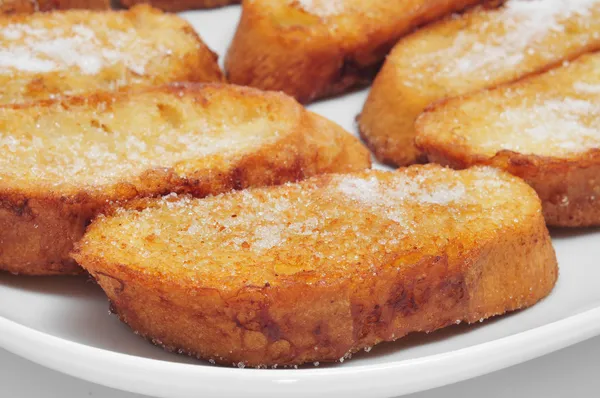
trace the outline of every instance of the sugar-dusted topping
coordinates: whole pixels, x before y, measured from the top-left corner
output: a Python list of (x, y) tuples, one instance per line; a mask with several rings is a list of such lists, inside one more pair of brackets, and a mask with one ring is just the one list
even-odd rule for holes
[(475, 154), (491, 157), (504, 150), (530, 155), (564, 158), (580, 155), (589, 151), (596, 151), (600, 149), (600, 61), (600, 55), (593, 53), (581, 57), (572, 62), (512, 84), (466, 96), (437, 107), (425, 117), (420, 129), (421, 139), (430, 143), (442, 143), (446, 145), (458, 145)]
[(426, 179), (421, 177), (411, 178), (397, 179), (396, 183), (391, 187), (386, 184), (380, 184), (375, 177), (369, 179), (359, 178), (349, 176), (342, 179), (338, 186), (339, 191), (351, 199), (359, 201), (365, 205), (370, 206), (386, 205), (396, 204), (400, 201), (417, 202), (421, 203), (445, 205), (450, 203), (459, 201), (464, 198), (465, 192), (465, 187), (460, 181), (456, 181), (449, 183), (440, 183), (433, 185), (425, 185)]
[(73, 25), (61, 24), (60, 17), (56, 16), (57, 20), (49, 27), (35, 19), (31, 24), (14, 23), (0, 27), (0, 41), (3, 45), (0, 49), (0, 74), (12, 74), (16, 72), (45, 73), (76, 68), (84, 75), (98, 74), (102, 69), (118, 64), (123, 64), (135, 74), (143, 75), (148, 62), (153, 59), (170, 55), (170, 50), (164, 46), (156, 46), (131, 27), (126, 30), (113, 29), (93, 21)]
[(195, 35), (186, 29), (190, 26), (176, 15), (158, 13), (149, 9), (136, 9), (128, 11), (95, 13), (75, 10), (62, 12), (42, 13), (0, 20), (0, 103), (19, 103), (65, 95), (76, 95), (98, 91), (112, 91), (128, 85), (156, 85), (186, 76), (185, 71), (181, 71), (182, 65), (191, 61), (212, 58)]
[(494, 123), (481, 129), (474, 127), (477, 132), (462, 134), (458, 129), (456, 134), (461, 134), (471, 144), (483, 149), (487, 154), (492, 155), (503, 149), (523, 153), (544, 156), (564, 156), (575, 153), (580, 153), (596, 148), (600, 148), (600, 106), (597, 100), (568, 97), (563, 98), (537, 99), (531, 103), (521, 103), (516, 106), (505, 108)]
[(404, 178), (396, 178), (394, 184), (380, 183), (375, 176), (367, 179), (348, 176), (341, 179), (336, 188), (344, 197), (359, 203), (370, 211), (380, 212), (391, 220), (401, 223), (403, 222), (403, 209), (399, 204), (406, 203), (448, 205), (465, 199), (466, 190), (461, 181), (455, 181), (448, 183), (442, 182), (434, 184), (427, 184), (427, 179), (422, 176), (410, 178), (403, 175)]
[[(157, 264), (187, 272), (205, 284), (216, 283), (220, 286), (243, 280), (244, 284), (262, 285), (276, 281), (280, 277), (300, 275), (307, 281), (317, 281), (325, 275), (347, 276), (365, 272), (373, 274), (392, 263), (399, 268), (398, 256), (411, 253), (421, 246), (442, 245), (463, 233), (476, 234), (480, 231), (493, 231), (521, 220), (532, 212), (531, 206), (539, 206), (536, 200), (513, 202), (515, 184), (523, 186), (495, 169), (479, 168), (459, 172), (437, 166), (428, 166), (396, 172), (373, 171), (352, 175), (323, 176), (298, 184), (288, 184), (279, 188), (258, 189), (223, 195), (202, 200), (172, 196), (162, 199), (157, 205), (141, 211), (120, 210), (115, 218), (102, 218), (98, 224), (114, 249), (109, 260), (128, 263), (133, 259), (142, 267), (152, 267)], [(209, 275), (214, 272), (220, 273), (219, 281), (212, 281)]]
[(322, 17), (326, 17), (343, 13), (345, 11), (348, 0), (291, 0), (293, 4), (296, 4), (306, 11), (312, 14)]
[[(20, 110), (0, 107), (0, 151), (4, 154), (0, 158), (0, 182), (15, 181), (47, 185), (67, 190), (88, 187), (98, 187), (125, 181), (135, 183), (135, 177), (148, 170), (158, 168), (172, 168), (184, 178), (191, 171), (201, 169), (202, 165), (191, 166), (192, 162), (200, 162), (208, 156), (217, 153), (225, 155), (233, 151), (241, 154), (277, 139), (285, 128), (281, 122), (271, 121), (269, 127), (259, 118), (239, 119), (237, 125), (222, 124), (198, 105), (191, 96), (180, 97), (175, 94), (149, 92), (124, 98), (109, 106), (102, 102), (92, 111), (86, 106), (70, 108), (68, 112), (64, 111), (60, 104), (47, 108)], [(177, 115), (178, 120), (171, 120), (164, 114)]]
[[(438, 79), (451, 82), (458, 76), (466, 76), (470, 79), (492, 80), (500, 73), (509, 73), (512, 69), (526, 62), (529, 58), (537, 60), (553, 60), (564, 50), (552, 47), (549, 39), (557, 35), (561, 35), (573, 25), (578, 24), (584, 27), (572, 35), (578, 46), (583, 46), (587, 41), (600, 39), (600, 34), (589, 27), (600, 10), (600, 0), (510, 0), (497, 11), (489, 11), (479, 20), (468, 25), (458, 33), (449, 45), (413, 57), (408, 61), (416, 71), (424, 70), (428, 73), (416, 73), (406, 84), (410, 86), (422, 80), (422, 84), (427, 84), (427, 78), (434, 76)], [(461, 80), (454, 83), (461, 84)]]
[(600, 84), (591, 84), (586, 82), (578, 81), (573, 86), (576, 92), (584, 94), (600, 94)]

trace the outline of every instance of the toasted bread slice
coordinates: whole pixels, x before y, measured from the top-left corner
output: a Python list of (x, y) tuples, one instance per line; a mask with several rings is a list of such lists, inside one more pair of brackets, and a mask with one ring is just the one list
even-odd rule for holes
[(200, 200), (173, 196), (140, 202), (93, 222), (73, 255), (102, 286), (122, 320), (144, 336), (165, 348), (230, 365), (247, 366), (293, 365), (308, 362), (342, 360), (354, 352), (381, 342), (395, 340), (411, 332), (435, 330), (461, 321), (472, 322), (532, 305), (549, 293), (557, 280), (556, 258), (535, 191), (519, 179), (493, 168), (477, 168), (459, 172), (428, 164), (394, 172), (374, 171), (343, 175), (322, 175), (297, 184), (251, 190)]
[(132, 87), (151, 86), (180, 81), (203, 82), (222, 81), (222, 74), (217, 64), (217, 58), (200, 39), (189, 23), (174, 15), (166, 14), (146, 6), (140, 6), (127, 11), (70, 11), (22, 15), (0, 16), (0, 103), (16, 103), (51, 98), (62, 95), (79, 95), (99, 91), (109, 91)]
[(107, 94), (26, 105), (0, 107), (0, 196), (0, 269), (22, 274), (39, 275), (76, 273), (80, 270), (68, 255), (73, 245), (82, 235), (87, 224), (107, 203), (176, 192), (204, 196), (247, 187), (282, 183), (325, 172), (344, 172), (361, 170), (370, 166), (370, 155), (358, 140), (335, 124), (307, 111), (292, 99), (284, 95), (225, 85), (189, 86), (156, 88), (134, 93)]
[(245, 0), (243, 4), (243, 10), (239, 26), (226, 58), (226, 72), (231, 82), (271, 90), (283, 91), (306, 103), (319, 98), (342, 93), (353, 87), (369, 83), (388, 52), (400, 37), (417, 26), (482, 1), (478, 0), (393, 0), (389, 1), (365, 0)]
[(499, 88), (447, 101), (434, 106), (417, 120), (417, 146), (427, 153), (431, 161), (461, 168), (477, 165), (490, 165), (504, 169), (524, 179), (532, 185), (542, 199), (545, 216), (548, 224), (556, 226), (579, 226), (600, 225), (600, 54), (584, 56), (569, 65)]
[(447, 20), (424, 29), (399, 42), (388, 58), (374, 84), (359, 121), (362, 136), (381, 161), (394, 165), (405, 165), (425, 160), (414, 144), (415, 133), (414, 124), (417, 117), (428, 105), (445, 98), (461, 95), (513, 81), (532, 73), (543, 71), (588, 51), (600, 48), (600, 0), (509, 0), (503, 7), (493, 10), (481, 8)]
[(40, 11), (47, 11), (59, 9), (65, 10), (66, 9), (109, 9), (111, 4), (110, 0), (0, 0), (0, 14), (25, 13), (30, 13)]
[(160, 9), (171, 12), (176, 12), (193, 9), (206, 8), (213, 8), (220, 7), (232, 4), (236, 4), (241, 2), (241, 0), (121, 0), (121, 2), (124, 6), (129, 7), (139, 4), (149, 4)]

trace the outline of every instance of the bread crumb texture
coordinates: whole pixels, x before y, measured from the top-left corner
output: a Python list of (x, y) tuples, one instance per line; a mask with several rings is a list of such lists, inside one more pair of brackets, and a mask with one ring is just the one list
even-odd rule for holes
[(96, 230), (102, 233), (105, 261), (112, 264), (131, 264), (152, 274), (159, 265), (165, 273), (185, 274), (200, 286), (220, 288), (228, 286), (262, 285), (276, 282), (280, 277), (303, 275), (313, 282), (351, 276), (353, 268), (375, 272), (386, 263), (386, 256), (396, 257), (400, 251), (419, 253), (418, 247), (446, 246), (448, 237), (455, 237), (465, 233), (494, 233), (499, 229), (510, 227), (539, 212), (539, 203), (525, 183), (516, 185), (528, 193), (517, 203), (512, 200), (516, 179), (492, 168), (479, 168), (466, 172), (458, 172), (436, 166), (428, 166), (419, 170), (391, 173), (372, 171), (357, 174), (321, 176), (296, 184), (289, 184), (279, 189), (258, 189), (199, 200), (172, 194), (141, 210), (118, 210), (113, 217), (101, 217), (84, 240), (83, 246), (98, 244)]
[[(465, 76), (470, 80), (492, 80), (499, 70), (507, 70), (535, 59), (552, 59), (563, 45), (558, 37), (568, 32), (570, 40), (577, 40), (582, 48), (591, 40), (599, 40), (600, 32), (596, 31), (593, 35), (585, 34), (593, 23), (593, 17), (600, 6), (599, 0), (509, 0), (504, 6), (497, 10), (490, 11), (475, 24), (469, 23), (470, 13), (465, 14), (465, 26), (455, 35), (449, 37), (438, 50), (432, 49), (422, 54), (405, 60), (417, 73), (410, 75), (410, 81), (403, 82), (409, 86), (422, 84), (427, 86), (429, 77), (434, 76), (437, 84), (459, 85), (464, 84), (457, 78)], [(548, 45), (554, 37), (556, 37), (555, 45)], [(585, 33), (578, 36), (578, 32)]]
[[(186, 22), (176, 16), (162, 13), (143, 5), (128, 11), (116, 12), (71, 11), (0, 17), (0, 103), (15, 103), (29, 100), (50, 98), (63, 94), (77, 94), (93, 91), (112, 91), (128, 85), (174, 82), (175, 74), (182, 80), (197, 80), (208, 68), (215, 78), (203, 81), (220, 80), (220, 74), (213, 56)], [(199, 68), (203, 71), (177, 70), (183, 66)]]

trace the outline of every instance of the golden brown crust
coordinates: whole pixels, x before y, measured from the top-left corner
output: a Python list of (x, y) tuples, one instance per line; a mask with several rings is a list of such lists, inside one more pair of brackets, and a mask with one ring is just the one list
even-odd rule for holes
[[(528, 75), (542, 72), (582, 54), (600, 48), (597, 32), (600, 13), (600, 3), (588, 5), (589, 10), (569, 13), (557, 7), (560, 15), (550, 15), (548, 5), (538, 2), (540, 10), (526, 10), (520, 15), (515, 11), (504, 8), (493, 10), (477, 8), (458, 17), (450, 18), (422, 29), (400, 41), (391, 52), (376, 79), (359, 119), (359, 128), (363, 139), (380, 161), (395, 166), (403, 166), (426, 161), (426, 157), (414, 145), (415, 131), (414, 122), (426, 107), (441, 100), (497, 86), (520, 79)], [(582, 7), (577, 3), (564, 2), (561, 7)], [(539, 19), (540, 12), (549, 14), (546, 18)], [(556, 29), (556, 25), (564, 25), (566, 29)]]
[[(355, 352), (383, 341), (393, 341), (412, 332), (432, 331), (461, 321), (472, 322), (533, 305), (552, 290), (558, 274), (555, 254), (541, 213), (539, 200), (531, 189), (517, 179), (511, 179), (514, 191), (522, 200), (524, 210), (509, 211), (506, 218), (518, 217), (520, 222), (486, 226), (475, 236), (467, 229), (454, 235), (418, 243), (419, 249), (406, 251), (400, 245), (395, 251), (364, 256), (369, 250), (365, 247), (356, 251), (356, 261), (347, 274), (336, 274), (339, 259), (335, 257), (314, 275), (292, 261), (319, 254), (319, 249), (294, 245), (294, 258), (287, 257), (283, 246), (275, 269), (283, 262), (296, 272), (262, 279), (253, 275), (254, 268), (269, 267), (267, 255), (247, 265), (247, 282), (228, 282), (233, 278), (242, 278), (238, 272), (233, 276), (218, 264), (226, 253), (214, 252), (214, 272), (196, 274), (163, 266), (144, 267), (126, 251), (118, 255), (128, 260), (117, 263), (110, 247), (121, 244), (121, 236), (114, 236), (110, 217), (94, 223), (73, 256), (95, 277), (107, 294), (120, 318), (137, 332), (167, 349), (186, 353), (228, 365), (265, 366), (337, 361)], [(360, 214), (360, 220), (371, 219), (371, 224), (361, 225), (361, 232), (366, 235), (377, 229), (380, 222), (367, 211)], [(324, 176), (306, 182), (326, 189), (332, 177)], [(122, 211), (113, 222), (138, 225)], [(359, 237), (355, 234), (337, 236), (339, 247)], [(346, 211), (345, 223), (359, 222), (358, 215)], [(426, 169), (412, 168), (407, 174), (437, 169), (428, 165)], [(391, 177), (375, 171), (376, 178), (382, 181)], [(454, 174), (444, 174), (443, 182), (453, 181)], [(151, 209), (159, 203), (151, 201), (144, 204)], [(439, 208), (428, 207), (424, 212), (439, 212)], [(187, 256), (188, 247), (184, 246), (179, 256)], [(329, 199), (336, 203), (343, 199), (335, 196)], [(123, 251), (131, 243), (123, 241)], [(267, 190), (273, 192), (288, 188)]]
[(450, 150), (446, 147), (441, 147), (424, 139), (419, 141), (419, 147), (427, 153), (428, 159), (432, 162), (459, 169), (466, 168), (476, 165), (488, 165), (502, 169), (525, 180), (534, 188), (542, 200), (544, 214), (547, 224), (551, 226), (573, 227), (594, 226), (600, 224), (600, 150), (594, 150), (577, 157), (568, 159), (560, 159), (530, 155), (525, 155), (510, 151), (502, 151), (490, 158), (483, 156), (474, 156), (457, 148)]
[(0, 14), (25, 13), (29, 13), (39, 11), (63, 10), (70, 9), (92, 9), (103, 10), (110, 9), (110, 0), (0, 0)]
[(399, 38), (418, 26), (436, 19), (446, 14), (480, 2), (476, 0), (424, 0), (376, 2), (361, 1), (347, 2), (350, 9), (338, 15), (319, 16), (305, 10), (299, 5), (288, 0), (280, 2), (265, 2), (248, 0), (243, 2), (242, 17), (226, 58), (226, 71), (230, 81), (237, 84), (253, 86), (263, 89), (283, 91), (304, 103), (345, 92), (354, 87), (368, 84), (379, 68), (385, 56)]
[[(575, 227), (600, 225), (600, 144), (585, 144), (581, 137), (598, 128), (593, 122), (597, 119), (598, 109), (586, 107), (599, 101), (600, 92), (592, 90), (600, 81), (597, 74), (600, 67), (600, 54), (585, 55), (565, 66), (495, 89), (443, 101), (430, 107), (416, 122), (417, 145), (428, 157), (430, 161), (455, 168), (466, 168), (476, 165), (488, 165), (502, 169), (522, 178), (532, 186), (541, 198), (547, 224), (554, 226)], [(546, 137), (538, 141), (539, 132), (530, 134), (526, 130), (535, 127), (545, 131)], [(511, 117), (505, 117), (505, 112), (513, 112)], [(520, 115), (526, 115), (525, 125)]]
[[(172, 192), (187, 193), (200, 197), (248, 187), (278, 184), (297, 180), (320, 173), (357, 171), (370, 167), (370, 155), (360, 142), (335, 124), (304, 110), (294, 101), (286, 96), (274, 93), (263, 93), (253, 89), (224, 85), (179, 85), (145, 90), (137, 93), (101, 94), (89, 97), (76, 97), (57, 102), (48, 101), (35, 104), (11, 106), (24, 112), (37, 106), (49, 107), (58, 102), (67, 108), (86, 107), (91, 111), (97, 106), (102, 108), (102, 104), (123, 101), (135, 101), (138, 95), (171, 93), (174, 98), (194, 97), (198, 107), (210, 107), (215, 115), (214, 123), (222, 123), (219, 112), (227, 114), (227, 109), (242, 107), (266, 109), (270, 107), (285, 115), (286, 110), (299, 114), (298, 121), (288, 127), (289, 131), (279, 131), (281, 138), (250, 151), (243, 149), (223, 156), (219, 154), (188, 161), (193, 171), (183, 176), (172, 168), (147, 170), (139, 176), (131, 176), (113, 185), (54, 188), (30, 182), (7, 186), (6, 179), (0, 187), (0, 241), (2, 245), (0, 252), (0, 268), (15, 273), (32, 275), (67, 274), (80, 272), (68, 255), (73, 245), (82, 235), (89, 221), (111, 202), (165, 194)], [(277, 118), (279, 113), (272, 115), (263, 114), (256, 117)], [(232, 128), (236, 123), (229, 118)]]
[(157, 8), (170, 12), (176, 12), (194, 9), (205, 8), (213, 8), (220, 7), (232, 4), (237, 4), (241, 2), (241, 0), (121, 0), (122, 4), (127, 7), (131, 7), (138, 4), (149, 4)]
[[(5, 68), (0, 75), (0, 103), (17, 103), (57, 97), (63, 95), (83, 95), (101, 91), (127, 90), (134, 87), (150, 87), (177, 82), (223, 82), (224, 78), (217, 62), (218, 56), (208, 48), (190, 24), (180, 17), (141, 4), (127, 11), (100, 11), (77, 10), (57, 12), (0, 16), (0, 28), (13, 28), (23, 37), (15, 40), (2, 36), (1, 44), (9, 51), (29, 51), (33, 60), (17, 63), (11, 68)], [(70, 51), (70, 58), (63, 60), (53, 49), (57, 46), (54, 38), (60, 39), (65, 51)], [(38, 30), (46, 30), (46, 36), (27, 37), (27, 26), (35, 25)], [(39, 60), (53, 59), (49, 70), (38, 70), (35, 66)], [(63, 29), (60, 34), (52, 28), (59, 24)], [(90, 42), (89, 47), (83, 46), (80, 42)], [(103, 54), (112, 55), (105, 59)], [(91, 63), (92, 69), (85, 69)], [(34, 68), (30, 70), (32, 61)], [(49, 55), (43, 51), (50, 51)]]

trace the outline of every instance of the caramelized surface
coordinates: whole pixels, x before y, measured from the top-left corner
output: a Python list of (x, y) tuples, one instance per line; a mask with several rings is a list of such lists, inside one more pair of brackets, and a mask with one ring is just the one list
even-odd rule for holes
[(121, 2), (124, 6), (131, 7), (137, 4), (148, 4), (166, 11), (173, 12), (185, 11), (185, 10), (201, 8), (211, 8), (224, 6), (226, 5), (240, 3), (242, 0), (121, 0)]
[[(96, 102), (92, 100), (40, 104), (25, 108), (0, 107), (0, 148), (4, 154), (0, 159), (0, 185), (44, 186), (65, 191), (102, 187), (137, 178), (145, 171), (160, 168), (170, 168), (183, 177), (209, 165), (210, 158), (240, 156), (289, 137), (301, 118), (301, 109), (289, 101), (269, 103), (268, 98), (256, 98), (254, 103), (232, 101), (227, 95), (238, 92), (229, 89), (210, 88), (191, 96), (182, 89), (180, 97), (178, 90), (155, 90), (113, 97), (108, 96)], [(208, 97), (214, 102), (207, 106), (200, 105)], [(230, 107), (220, 106), (219, 101), (230, 101)], [(272, 117), (271, 111), (280, 117)]]
[(221, 74), (216, 63), (216, 56), (204, 45), (188, 23), (174, 15), (165, 14), (145, 6), (141, 6), (126, 12), (108, 11), (71, 11), (0, 17), (0, 103), (13, 103), (65, 94), (75, 95), (95, 91), (113, 91), (131, 85), (147, 86), (176, 81), (221, 81)]
[(132, 91), (0, 107), (0, 211), (0, 270), (29, 275), (71, 274), (82, 272), (69, 255), (74, 243), (80, 239), (90, 221), (115, 201), (121, 203), (138, 198), (159, 196), (174, 192), (203, 197), (246, 188), (281, 184), (323, 173), (341, 173), (363, 170), (370, 167), (370, 153), (358, 140), (333, 122), (307, 111), (294, 100), (282, 94), (223, 84), (179, 84)]
[(56, 9), (94, 9), (105, 10), (110, 8), (110, 0), (2, 0), (0, 3), (0, 13), (12, 14), (15, 13), (31, 13), (40, 11), (44, 12)]
[(174, 196), (140, 201), (94, 221), (72, 256), (99, 282), (119, 315), (134, 331), (166, 349), (229, 365), (259, 367), (345, 360), (357, 351), (385, 341), (393, 341), (412, 332), (428, 332), (463, 321), (474, 322), (535, 304), (552, 290), (557, 278), (556, 258), (535, 192), (519, 179), (492, 168), (476, 168), (459, 172), (428, 164), (394, 172), (372, 171), (342, 175), (321, 175), (296, 184), (238, 192), (200, 200)]
[(414, 123), (419, 114), (428, 106), (440, 100), (474, 92), (514, 81), (530, 74), (544, 71), (564, 61), (573, 59), (583, 53), (600, 48), (600, 0), (510, 0), (498, 9), (477, 9), (422, 29), (400, 41), (391, 53), (375, 82), (360, 119), (360, 128), (363, 136), (380, 160), (394, 165), (405, 165), (424, 160), (414, 144), (415, 132)]
[(436, 91), (445, 96), (462, 94), (482, 86), (490, 86), (511, 80), (562, 60), (572, 54), (579, 54), (582, 48), (589, 46), (597, 47), (600, 42), (600, 0), (509, 0), (501, 9), (482, 12), (475, 11), (422, 30), (398, 45), (390, 60), (405, 85), (415, 90), (421, 88), (434, 95)]
[(235, 84), (247, 85), (269, 90), (281, 90), (293, 96), (301, 102), (309, 102), (317, 98), (343, 93), (352, 87), (369, 83), (387, 54), (397, 40), (419, 26), (478, 3), (483, 0), (402, 0), (380, 1), (338, 0), (333, 1), (317, 0), (248, 0), (243, 2), (241, 20), (226, 59), (226, 68), (229, 80)]
[(416, 125), (418, 133), (416, 143), (428, 156), (431, 161), (460, 168), (476, 165), (490, 165), (506, 170), (528, 182), (541, 198), (546, 221), (549, 225), (575, 227), (600, 225), (600, 123), (598, 119), (600, 115), (600, 53), (582, 56), (572, 63), (509, 85), (439, 103), (419, 118)]
[(495, 231), (516, 226), (537, 211), (539, 203), (528, 187), (506, 174), (487, 168), (458, 172), (434, 166), (404, 170), (394, 173), (373, 171), (362, 174), (323, 176), (298, 184), (241, 192), (200, 200), (171, 196), (150, 203), (146, 210), (119, 210), (114, 217), (103, 217), (96, 221), (83, 240), (83, 252), (97, 254), (105, 263), (126, 265), (141, 272), (180, 275), (200, 287), (234, 291), (248, 285), (262, 286), (266, 283), (274, 286), (288, 279), (310, 284), (367, 274), (374, 275), (389, 267), (402, 267), (429, 255), (448, 249), (451, 256), (476, 244), (476, 239), (488, 239)]
[(443, 145), (462, 150), (473, 155), (492, 157), (504, 149), (523, 154), (566, 159), (596, 149), (600, 149), (600, 54), (586, 55), (565, 66), (515, 84), (453, 100), (437, 106), (423, 116), (417, 124), (418, 132), (417, 143), (422, 142), (425, 147)]

